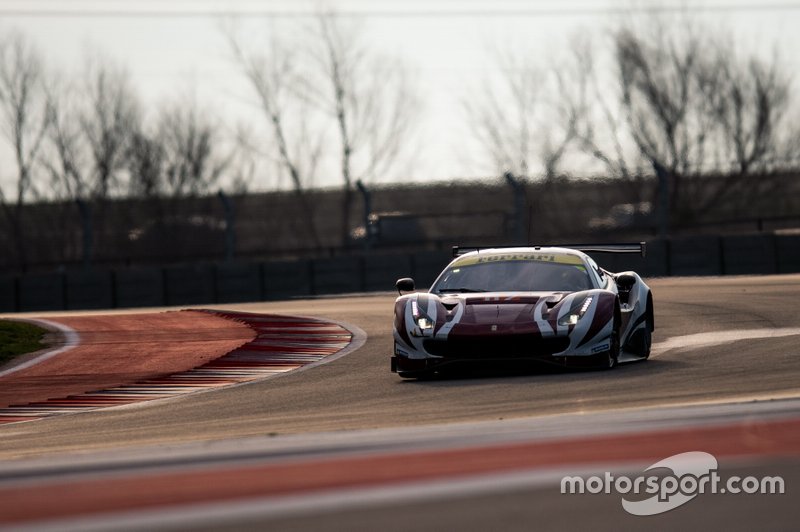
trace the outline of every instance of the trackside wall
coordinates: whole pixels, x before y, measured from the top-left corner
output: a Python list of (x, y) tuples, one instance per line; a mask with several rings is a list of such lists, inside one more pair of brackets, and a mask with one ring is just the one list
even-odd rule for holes
[[(357, 256), (297, 261), (200, 263), (164, 267), (128, 268), (113, 270), (86, 270), (0, 277), (0, 312), (16, 312), (161, 306), (197, 305), (281, 299), (340, 293), (392, 291), (397, 277), (414, 276), (418, 287), (428, 287), (452, 257), (448, 250), (410, 253), (367, 253)], [(610, 271), (635, 270), (645, 277), (800, 273), (800, 235), (753, 234), (730, 236), (696, 236), (648, 242), (648, 256), (593, 254), (598, 263)]]

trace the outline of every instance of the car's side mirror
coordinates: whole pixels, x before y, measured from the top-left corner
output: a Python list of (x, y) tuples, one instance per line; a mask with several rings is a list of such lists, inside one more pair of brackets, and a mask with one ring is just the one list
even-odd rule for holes
[(636, 277), (630, 274), (621, 274), (616, 277), (619, 298), (621, 303), (625, 304), (629, 304), (630, 293), (636, 281)]
[(396, 281), (396, 287), (401, 296), (404, 291), (410, 292), (415, 290), (415, 284), (413, 278), (401, 278)]
[(621, 274), (616, 276), (616, 282), (619, 288), (624, 288), (630, 290), (632, 286), (636, 283), (636, 277), (630, 274)]

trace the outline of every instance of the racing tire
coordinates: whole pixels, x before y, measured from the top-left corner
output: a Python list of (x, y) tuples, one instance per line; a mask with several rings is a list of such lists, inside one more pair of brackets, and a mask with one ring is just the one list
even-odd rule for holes
[(642, 350), (639, 355), (645, 360), (649, 358), (651, 350), (652, 342), (652, 338), (651, 327), (646, 321), (642, 341)]
[(642, 335), (640, 355), (643, 360), (647, 360), (650, 356), (652, 344), (652, 332), (654, 329), (654, 323), (653, 302), (652, 295), (648, 293), (646, 312), (647, 312), (646, 317), (644, 331), (643, 335)]
[(620, 350), (619, 329), (616, 325), (610, 337), (610, 349), (606, 352), (604, 361), (605, 363), (604, 369), (610, 370), (617, 366), (619, 357)]
[(608, 350), (591, 356), (590, 365), (591, 369), (604, 370), (610, 370), (614, 368), (618, 365), (619, 357), (621, 350), (619, 316), (615, 313), (614, 325), (611, 333), (609, 337), (610, 345)]
[(615, 328), (610, 335), (610, 348), (607, 350), (591, 356), (586, 367), (587, 369), (604, 371), (614, 369), (618, 364), (619, 355), (621, 348), (619, 338), (619, 332), (617, 328)]
[(626, 345), (626, 350), (639, 357), (645, 361), (650, 355), (652, 343), (652, 327), (649, 321), (645, 321), (644, 327), (636, 330)]

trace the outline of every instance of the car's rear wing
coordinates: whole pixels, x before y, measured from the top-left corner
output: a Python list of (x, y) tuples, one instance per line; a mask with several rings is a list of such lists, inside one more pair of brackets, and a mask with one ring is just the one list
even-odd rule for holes
[(646, 255), (646, 242), (641, 242), (637, 243), (623, 243), (601, 244), (570, 244), (566, 245), (558, 244), (549, 245), (511, 246), (453, 246), (452, 250), (453, 258), (473, 251), (479, 251), (487, 249), (501, 249), (527, 247), (538, 249), (545, 247), (556, 247), (572, 249), (587, 253), (634, 253), (639, 254), (644, 258)]

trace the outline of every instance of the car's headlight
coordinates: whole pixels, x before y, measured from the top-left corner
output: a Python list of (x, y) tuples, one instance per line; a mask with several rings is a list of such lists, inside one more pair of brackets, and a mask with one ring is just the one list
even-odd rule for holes
[(417, 326), (423, 331), (432, 329), (434, 325), (433, 321), (419, 308), (417, 301), (412, 301), (412, 316)]
[(416, 320), (417, 325), (419, 326), (421, 330), (427, 330), (433, 328), (433, 322), (429, 319), (425, 317), (421, 317)]
[(592, 302), (593, 298), (592, 296), (588, 296), (584, 300), (579, 302), (571, 308), (569, 312), (560, 318), (557, 323), (561, 326), (575, 325), (587, 312)]

